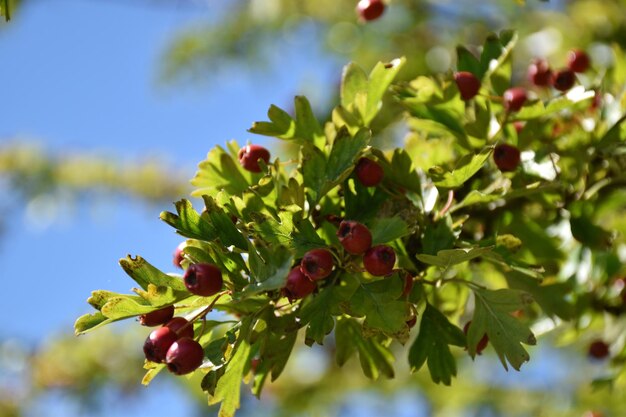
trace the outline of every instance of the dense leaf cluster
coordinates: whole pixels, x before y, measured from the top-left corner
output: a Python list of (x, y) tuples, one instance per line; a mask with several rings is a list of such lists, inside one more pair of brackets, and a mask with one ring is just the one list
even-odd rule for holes
[[(472, 358), (485, 334), (504, 367), (518, 370), (530, 357), (524, 346), (537, 343), (531, 327), (545, 317), (575, 322), (589, 310), (613, 307), (611, 296), (576, 286), (576, 269), (590, 254), (606, 268), (587, 277), (588, 287), (606, 283), (622, 270), (617, 251), (624, 222), (605, 213), (623, 210), (624, 147), (621, 106), (607, 90), (602, 110), (591, 108), (600, 79), (580, 78), (584, 83), (565, 94), (537, 91), (518, 113), (505, 110), (501, 96), (511, 85), (512, 53), (517, 37), (512, 31), (489, 36), (477, 57), (464, 47), (458, 47), (458, 70), (471, 72), (482, 82), (479, 94), (470, 101), (462, 101), (451, 73), (392, 84), (406, 60), (380, 63), (368, 74), (352, 63), (343, 70), (340, 101), (325, 124), (319, 122), (306, 98), (296, 96), (293, 115), (273, 105), (268, 112), (268, 121), (255, 123), (249, 131), (297, 144), (299, 152), (292, 160), (263, 162), (261, 173), (249, 172), (237, 162), (240, 146), (235, 142), (211, 150), (191, 182), (205, 206), (198, 212), (187, 199), (176, 202), (175, 213), (163, 212), (160, 217), (186, 239), (183, 266), (198, 263), (216, 264), (224, 275), (224, 292), (205, 298), (189, 293), (179, 275), (163, 273), (139, 256), (120, 260), (123, 268), (139, 286), (132, 296), (96, 290), (88, 301), (97, 311), (76, 320), (77, 334), (174, 304), (178, 316), (196, 317), (209, 306), (222, 313), (193, 324), (205, 354), (203, 386), (211, 404), (222, 402), (221, 416), (232, 416), (239, 405), (241, 380), (252, 381), (252, 391), (259, 396), (265, 382), (280, 376), (300, 335), (307, 345), (332, 343), (339, 366), (357, 356), (364, 374), (369, 378), (394, 377), (394, 344), (407, 345), (409, 366), (414, 372), (426, 365), (434, 382), (449, 385), (457, 372), (456, 357), (466, 351)], [(396, 268), (389, 276), (375, 277), (363, 270), (360, 257), (345, 252), (337, 237), (338, 219), (356, 220), (370, 229), (373, 245), (388, 244), (397, 254)], [(288, 300), (283, 292), (288, 275), (307, 251), (318, 248), (330, 249), (336, 262), (332, 275), (318, 282), (314, 293), (299, 300)], [(373, 147), (370, 126), (384, 104), (402, 113), (406, 144), (396, 149)], [(522, 167), (503, 174), (491, 160), (494, 147), (504, 142), (522, 149)], [(355, 179), (354, 167), (362, 156), (373, 159), (385, 170), (382, 184), (368, 188)], [(147, 362), (146, 384), (165, 366)], [(471, 319), (467, 334), (460, 329)]]

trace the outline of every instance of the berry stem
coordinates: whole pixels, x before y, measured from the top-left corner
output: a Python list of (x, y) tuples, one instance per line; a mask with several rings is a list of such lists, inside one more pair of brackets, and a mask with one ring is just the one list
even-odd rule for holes
[[(181, 333), (185, 328), (191, 325), (199, 319), (204, 319), (208, 313), (212, 310), (216, 303), (223, 295), (229, 294), (232, 292), (229, 290), (224, 290), (216, 295), (209, 305), (193, 317), (192, 319), (188, 320), (188, 323), (181, 327), (177, 333)], [(199, 334), (202, 335), (202, 332)]]

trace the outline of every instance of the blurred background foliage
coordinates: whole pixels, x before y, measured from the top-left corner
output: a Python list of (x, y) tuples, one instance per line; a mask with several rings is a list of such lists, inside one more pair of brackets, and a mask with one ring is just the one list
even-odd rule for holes
[[(321, 51), (339, 62), (355, 61), (364, 68), (401, 56), (410, 57), (400, 77), (408, 81), (419, 74), (437, 74), (455, 69), (455, 45), (480, 45), (490, 31), (515, 27), (522, 40), (516, 50), (513, 77), (516, 83), (525, 84), (525, 68), (533, 57), (546, 57), (556, 67), (565, 65), (565, 52), (572, 47), (588, 50), (594, 62), (610, 67), (612, 45), (626, 50), (626, 0), (561, 0), (520, 2), (512, 0), (461, 0), (453, 1), (391, 0), (384, 18), (366, 25), (359, 23), (354, 12), (355, 1), (319, 0), (234, 0), (208, 20), (184, 28), (166, 45), (158, 72), (160, 81), (174, 89), (191, 88), (199, 83), (211, 85), (212, 74), (244, 67), (270, 72), (289, 63), (280, 59), (285, 50), (309, 48)], [(579, 328), (595, 329), (600, 336), (606, 320), (611, 322), (618, 350), (611, 353), (616, 360), (626, 360), (624, 349), (626, 330), (616, 316), (599, 311), (597, 316), (586, 317), (577, 327), (550, 332), (532, 352), (533, 360), (520, 374), (505, 375), (495, 357), (487, 352), (474, 363), (466, 358), (452, 388), (433, 385), (425, 371), (410, 377), (399, 361), (396, 380), (372, 383), (364, 379), (352, 361), (339, 370), (332, 361), (332, 340), (325, 347), (299, 349), (281, 379), (267, 388), (261, 403), (250, 397), (244, 400), (241, 415), (281, 415), (344, 416), (375, 414), (451, 416), (626, 416), (626, 375), (613, 373), (606, 362), (587, 359), (588, 338), (579, 339)], [(63, 335), (51, 335), (49, 340), (37, 347), (23, 345), (13, 339), (0, 343), (0, 416), (27, 416), (30, 403), (52, 392), (59, 392), (86, 411), (106, 408), (104, 398), (139, 398), (142, 355), (136, 348), (145, 336), (145, 330), (132, 326), (97, 332), (81, 339)], [(119, 193), (162, 206), (188, 193), (188, 182), (179, 169), (155, 160), (121, 162), (116, 156), (69, 154), (51, 151), (19, 139), (4, 138), (0, 151), (0, 177), (4, 195), (16, 195), (30, 204), (45, 196), (65, 201)], [(183, 385), (191, 401), (198, 403), (197, 415), (207, 415), (205, 396), (198, 391), (198, 380), (164, 377), (170, 383)], [(337, 92), (337, 85), (308, 85), (304, 89), (324, 92), (326, 107), (317, 105), (317, 111), (327, 115)], [(610, 277), (600, 274), (605, 285), (599, 294), (611, 304), (624, 290), (607, 284)], [(598, 215), (605, 228), (623, 233), (624, 222), (615, 216)], [(385, 129), (394, 123), (391, 111), (378, 117), (374, 130), (384, 139)], [(4, 16), (9, 4), (12, 19), (19, 19), (19, 6), (28, 0), (0, 2)], [(603, 208), (605, 214), (625, 196), (619, 188)], [(175, 7), (211, 7), (210, 2), (178, 1)], [(162, 6), (164, 1), (132, 0), (146, 7)], [(460, 349), (455, 354), (468, 356)], [(555, 323), (546, 323), (549, 331)]]

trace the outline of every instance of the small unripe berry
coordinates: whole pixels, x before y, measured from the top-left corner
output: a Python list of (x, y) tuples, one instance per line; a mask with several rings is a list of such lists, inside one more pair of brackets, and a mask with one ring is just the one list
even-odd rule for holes
[(385, 10), (385, 3), (381, 0), (360, 0), (357, 5), (356, 11), (359, 16), (363, 21), (370, 21), (378, 19), (382, 15)]
[(270, 155), (269, 151), (265, 148), (258, 145), (248, 145), (243, 147), (239, 150), (238, 155), (239, 161), (243, 168), (251, 172), (257, 173), (261, 172), (261, 167), (258, 162), (260, 158), (267, 164), (269, 163)]
[(168, 327), (161, 327), (151, 332), (147, 339), (145, 340), (143, 348), (146, 359), (153, 362), (160, 363), (164, 361), (168, 350), (173, 343), (178, 339), (178, 335)]
[(383, 276), (388, 275), (392, 272), (396, 259), (395, 251), (390, 246), (384, 245), (377, 245), (367, 250), (363, 257), (363, 263), (366, 271), (375, 276)]
[(154, 311), (144, 314), (139, 317), (140, 324), (149, 327), (161, 325), (169, 321), (173, 317), (174, 311), (174, 306), (170, 305)]
[(182, 263), (184, 259), (183, 254), (183, 250), (186, 246), (186, 242), (182, 241), (176, 248), (173, 254), (173, 265), (179, 268), (182, 268)]
[(465, 71), (460, 71), (455, 74), (454, 78), (460, 93), (462, 99), (466, 101), (471, 99), (475, 97), (478, 93), (480, 89), (481, 85), (480, 80), (473, 74), (469, 72)]
[(336, 234), (339, 239), (341, 244), (348, 253), (353, 254), (361, 254), (371, 247), (372, 239), (371, 233), (366, 226), (356, 221), (345, 220), (340, 223), (339, 228)]
[(332, 255), (327, 249), (314, 249), (307, 252), (301, 260), (300, 269), (302, 273), (312, 280), (321, 280), (331, 274), (334, 263)]
[(536, 59), (529, 65), (528, 72), (528, 77), (531, 83), (539, 87), (546, 87), (550, 86), (552, 77), (552, 72), (547, 61), (543, 59)]
[(504, 104), (505, 109), (510, 112), (514, 112), (519, 111), (527, 100), (527, 94), (525, 89), (520, 87), (512, 87), (504, 92), (503, 98)]
[(573, 87), (575, 83), (576, 79), (575, 73), (568, 69), (563, 69), (558, 71), (553, 74), (552, 80), (552, 84), (554, 88), (558, 90), (563, 92), (567, 91)]
[(174, 317), (164, 325), (164, 326), (169, 328), (175, 332), (178, 336), (180, 338), (184, 337), (193, 338), (194, 336), (193, 324), (189, 324), (188, 320), (182, 317)]
[(221, 271), (217, 266), (210, 264), (192, 264), (186, 271), (183, 278), (186, 288), (193, 294), (207, 297), (216, 294), (221, 290), (223, 283)]
[(499, 170), (504, 172), (509, 171), (514, 171), (520, 163), (521, 159), (521, 155), (519, 149), (514, 146), (506, 144), (498, 144), (494, 149), (493, 158), (495, 163)]
[(568, 52), (567, 57), (568, 68), (572, 71), (576, 73), (582, 73), (588, 70), (590, 66), (590, 59), (587, 53), (581, 50), (575, 49)]
[(288, 275), (284, 290), (284, 294), (291, 300), (303, 298), (312, 293), (316, 288), (316, 284), (301, 271), (300, 266), (297, 266), (292, 269)]
[(610, 353), (608, 344), (601, 340), (594, 340), (589, 346), (588, 351), (588, 355), (593, 358), (598, 359), (603, 359), (607, 357)]
[(376, 162), (370, 159), (366, 158), (360, 158), (357, 164), (355, 169), (357, 178), (364, 186), (368, 187), (372, 187), (378, 185), (382, 180), (384, 175), (384, 171), (382, 167)]
[[(476, 347), (476, 354), (480, 355), (484, 349), (485, 349), (488, 344), (489, 339), (487, 335), (488, 334), (484, 334), (482, 338), (479, 341)], [(464, 332), (467, 336), (471, 322), (472, 321), (468, 321), (465, 325), (463, 329)]]
[(204, 357), (204, 352), (202, 346), (196, 341), (190, 338), (181, 338), (171, 345), (167, 352), (165, 361), (169, 371), (177, 375), (183, 375), (191, 372), (197, 369), (202, 364)]

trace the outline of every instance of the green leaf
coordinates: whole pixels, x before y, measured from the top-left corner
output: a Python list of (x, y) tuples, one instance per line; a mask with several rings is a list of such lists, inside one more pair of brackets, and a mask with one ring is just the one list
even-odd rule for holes
[(298, 332), (292, 330), (291, 332), (281, 333), (268, 332), (267, 336), (264, 341), (260, 351), (260, 355), (262, 359), (262, 363), (258, 369), (258, 372), (266, 371), (271, 373), (271, 381), (275, 381), (280, 376), (286, 365), (297, 339)]
[[(484, 64), (485, 73), (484, 78), (490, 80), (493, 89), (498, 95), (502, 95), (505, 90), (509, 88), (511, 84), (512, 62), (512, 51), (518, 40), (518, 36), (515, 31), (505, 30), (500, 33), (499, 39), (493, 35), (487, 38), (483, 51), (487, 50), (485, 57)], [(483, 60), (481, 55), (481, 64), (483, 64)], [(493, 59), (497, 61), (493, 65)]]
[(432, 379), (436, 383), (451, 384), (451, 377), (456, 376), (457, 370), (456, 361), (450, 350), (449, 344), (460, 347), (465, 346), (466, 338), (462, 331), (456, 326), (450, 323), (446, 317), (437, 309), (429, 304), (426, 304), (426, 308), (423, 313), (419, 329), (419, 334), (410, 348), (409, 353), (409, 363), (413, 372), (418, 371), (426, 362)]
[(327, 163), (325, 155), (321, 150), (314, 148), (308, 150), (302, 149), (301, 168), (304, 186), (309, 188), (312, 192), (312, 197), (314, 201), (319, 201), (323, 187), (327, 181), (326, 176), (326, 167)]
[(190, 201), (183, 199), (174, 204), (178, 215), (168, 212), (162, 212), (159, 217), (168, 224), (176, 229), (183, 236), (195, 239), (210, 241), (217, 237), (217, 231), (215, 227), (200, 216), (193, 207)]
[(431, 265), (440, 266), (438, 267), (446, 268), (457, 264), (462, 263), (481, 256), (491, 251), (494, 247), (476, 247), (469, 250), (461, 249), (447, 249), (438, 251), (436, 256), (425, 254), (416, 255), (417, 259), (422, 262)]
[(250, 346), (243, 336), (240, 335), (231, 358), (226, 365), (225, 372), (217, 383), (215, 390), (215, 394), (209, 398), (209, 405), (215, 404), (221, 402), (221, 405), (218, 416), (221, 417), (234, 417), (236, 411), (240, 406), (240, 392), (243, 375), (249, 359)]
[(378, 63), (370, 73), (367, 91), (367, 101), (363, 118), (365, 126), (369, 126), (370, 123), (378, 113), (382, 105), (382, 99), (389, 86), (407, 60), (403, 57), (393, 60), (390, 64)]
[(101, 308), (101, 313), (111, 319), (119, 319), (131, 317), (151, 312), (156, 308), (148, 304), (141, 304), (135, 299), (123, 296), (118, 297), (114, 297), (108, 300), (105, 305)]
[(11, 20), (11, 13), (10, 4), (9, 0), (3, 0), (2, 2), (2, 6), (0, 9), (0, 15), (5, 17), (5, 21), (7, 22)]
[[(354, 319), (342, 317), (338, 322), (340, 329), (338, 334), (340, 339), (338, 343), (341, 346), (350, 345), (359, 352), (359, 359), (363, 372), (368, 378), (376, 380), (381, 375), (389, 378), (393, 378), (395, 373), (393, 368), (394, 356), (387, 346), (374, 337), (364, 337), (361, 325)], [(346, 361), (347, 357), (337, 358), (339, 364)]]
[(475, 309), (473, 318), (467, 334), (469, 354), (475, 356), (475, 349), (479, 341), (485, 333), (489, 337), (489, 341), (495, 350), (504, 368), (508, 370), (507, 361), (514, 369), (519, 370), (522, 364), (530, 359), (526, 350), (522, 347), (521, 343), (532, 345), (536, 344), (535, 337), (528, 327), (510, 314), (532, 303), (532, 298), (527, 292), (509, 289), (491, 290), (473, 288), (475, 303)]
[(402, 286), (403, 282), (394, 275), (370, 283), (362, 284), (358, 287), (350, 300), (350, 309), (353, 314), (359, 316), (365, 316), (364, 327), (382, 332), (393, 337), (401, 335), (405, 329), (406, 325), (407, 311), (407, 306), (405, 302), (398, 300), (402, 292)]
[(531, 294), (533, 298), (546, 314), (551, 317), (557, 316), (564, 320), (571, 320), (574, 314), (574, 307), (568, 298), (573, 288), (573, 282), (560, 282), (548, 284), (543, 284), (533, 277), (527, 275), (518, 271), (513, 270), (504, 272), (505, 277), (510, 288), (527, 292)]
[[(203, 196), (206, 208), (206, 212), (215, 231), (215, 233), (223, 245), (227, 247), (232, 245), (244, 251), (247, 250), (248, 245), (248, 241), (237, 228), (234, 224), (231, 218), (216, 202), (212, 197), (207, 196)], [(213, 240), (204, 238), (203, 240)]]
[(296, 229), (292, 234), (292, 246), (295, 251), (295, 257), (298, 258), (302, 257), (307, 251), (317, 248), (325, 248), (327, 245), (325, 241), (317, 234), (313, 225), (307, 218), (303, 219), (294, 220), (294, 225)]
[(376, 245), (390, 242), (407, 235), (409, 231), (407, 223), (399, 217), (393, 217), (389, 218), (379, 218), (370, 225), (370, 230), (372, 234), (372, 245)]
[(458, 71), (467, 71), (473, 74), (481, 81), (483, 74), (480, 61), (466, 48), (462, 46), (457, 46), (456, 50), (457, 54), (457, 67)]
[(421, 193), (421, 182), (417, 171), (413, 165), (413, 162), (409, 154), (405, 149), (398, 148), (394, 150), (390, 163), (388, 162), (383, 153), (379, 153), (375, 152), (379, 158), (379, 163), (383, 166), (385, 174), (385, 178), (391, 183), (410, 191), (417, 193)]
[(78, 335), (84, 334), (90, 331), (115, 321), (105, 316), (105, 315), (98, 311), (98, 312), (91, 314), (86, 314), (78, 318), (74, 324), (75, 334)]
[(309, 299), (309, 302), (303, 306), (300, 312), (300, 319), (302, 323), (308, 323), (305, 338), (305, 342), (309, 347), (316, 343), (323, 345), (324, 338), (332, 331), (334, 324), (333, 312), (338, 304), (338, 300), (335, 296), (335, 287), (329, 286), (321, 291), (316, 295)]
[(578, 96), (575, 100), (572, 100), (570, 95), (562, 96), (551, 99), (546, 106), (541, 100), (525, 106), (515, 115), (515, 119), (520, 120), (530, 120), (542, 117), (568, 109), (575, 110), (583, 109), (588, 107), (596, 92), (590, 90)]
[(255, 122), (251, 128), (247, 131), (253, 133), (267, 136), (271, 136), (286, 140), (293, 139), (296, 131), (296, 124), (292, 117), (286, 112), (275, 105), (271, 105), (268, 111), (268, 117), (272, 122)]
[(172, 277), (160, 271), (145, 260), (140, 255), (134, 258), (129, 255), (125, 258), (120, 259), (119, 263), (126, 273), (141, 286), (144, 290), (148, 290), (149, 283), (158, 286), (164, 286), (169, 287), (176, 291), (182, 291), (187, 292), (185, 285), (181, 279)]
[[(204, 195), (208, 195), (214, 197), (222, 190), (231, 195), (241, 195), (252, 183), (253, 175), (260, 176), (260, 174), (254, 174), (244, 170), (238, 162), (235, 162), (233, 156), (237, 152), (227, 153), (221, 146), (216, 146), (208, 153), (207, 158), (198, 165), (198, 170), (191, 182), (196, 188), (192, 195), (198, 197)], [(229, 144), (231, 149), (238, 149), (238, 145), (234, 141)]]
[(249, 254), (251, 275), (257, 281), (248, 285), (243, 291), (242, 296), (247, 297), (267, 291), (279, 289), (284, 287), (289, 273), (292, 267), (294, 256), (285, 248), (276, 247), (271, 250), (263, 250), (262, 258), (251, 244)]
[(349, 109), (354, 106), (355, 99), (358, 93), (363, 93), (367, 92), (368, 82), (368, 78), (366, 73), (359, 66), (354, 63), (350, 63), (344, 67), (342, 75), (341, 92), (341, 104), (345, 109)]
[(435, 185), (444, 188), (457, 188), (462, 185), (481, 169), (487, 159), (491, 156), (494, 147), (488, 147), (483, 149), (480, 153), (473, 155), (466, 155), (459, 160), (455, 169), (450, 172), (445, 172), (442, 177), (435, 180)]
[(319, 149), (323, 149), (326, 143), (326, 139), (323, 131), (311, 108), (310, 104), (306, 97), (302, 96), (296, 96), (295, 99), (296, 127), (296, 137), (309, 142)]

